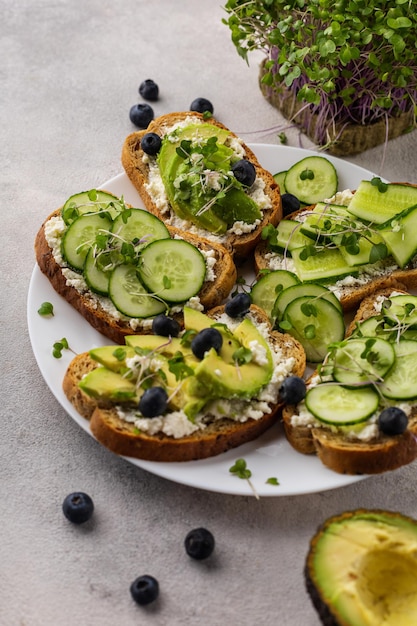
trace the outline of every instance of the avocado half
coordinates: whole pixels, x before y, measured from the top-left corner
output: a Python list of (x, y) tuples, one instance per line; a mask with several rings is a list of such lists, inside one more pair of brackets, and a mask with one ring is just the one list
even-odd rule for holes
[(323, 624), (327, 626), (417, 626), (417, 521), (399, 513), (379, 510), (366, 510), (360, 509), (329, 518), (319, 529), (311, 540), (305, 566), (306, 588)]

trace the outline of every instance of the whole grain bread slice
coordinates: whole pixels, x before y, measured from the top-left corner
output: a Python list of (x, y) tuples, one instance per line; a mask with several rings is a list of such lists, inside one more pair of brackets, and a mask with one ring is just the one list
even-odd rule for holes
[[(324, 425), (319, 427), (298, 423), (292, 419), (298, 415), (297, 406), (285, 406), (283, 412), (283, 421), (286, 437), (294, 449), (303, 454), (316, 454), (322, 463), (334, 471), (343, 474), (357, 475), (366, 474), (377, 474), (396, 469), (412, 462), (417, 458), (417, 403), (413, 408), (409, 417), (408, 428), (404, 433), (394, 436), (389, 436), (380, 432), (377, 438), (367, 441), (362, 441), (358, 439), (349, 439), (345, 436), (332, 430)], [(378, 314), (375, 304), (380, 297), (387, 298), (393, 293), (408, 293), (398, 285), (378, 290), (364, 299), (347, 329), (347, 337), (351, 334), (356, 327), (356, 323)], [(317, 372), (316, 371), (307, 382), (307, 386), (311, 379)]]
[[(74, 357), (68, 368), (63, 381), (63, 389), (66, 396), (80, 414), (90, 422), (91, 431), (98, 441), (116, 454), (154, 461), (167, 462), (179, 462), (202, 459), (220, 454), (256, 438), (279, 421), (283, 404), (280, 400), (269, 406), (270, 412), (266, 412), (260, 419), (249, 418), (243, 423), (227, 417), (214, 420), (209, 418), (206, 427), (187, 436), (176, 438), (160, 433), (152, 435), (138, 431), (134, 424), (121, 419), (115, 407), (109, 402), (97, 401), (88, 396), (79, 388), (79, 383), (85, 374), (98, 365), (86, 352)], [(282, 353), (282, 360), (293, 356), (294, 360), (292, 374), (302, 376), (305, 369), (305, 353), (300, 344), (290, 336), (270, 330), (270, 340)], [(253, 305), (250, 312), (259, 322), (269, 324), (263, 312)], [(214, 319), (224, 311), (224, 307), (218, 307), (209, 313)]]
[[(45, 235), (45, 225), (51, 219), (60, 215), (60, 208), (47, 218), (37, 233), (35, 241), (35, 254), (37, 263), (41, 271), (49, 280), (54, 289), (58, 293), (85, 318), (92, 327), (116, 343), (124, 343), (124, 336), (131, 334), (146, 334), (151, 332), (149, 326), (131, 325), (131, 318), (120, 315), (116, 317), (110, 314), (106, 306), (108, 299), (98, 298), (89, 290), (80, 290), (68, 281), (64, 273), (65, 267), (56, 260)], [(236, 281), (237, 271), (233, 258), (229, 251), (222, 245), (209, 241), (190, 233), (179, 232), (175, 227), (169, 227), (171, 237), (180, 237), (203, 251), (210, 252), (214, 251), (216, 260), (213, 270), (215, 275), (215, 281), (206, 280), (199, 294), (200, 302), (206, 310), (219, 304), (228, 296)], [(183, 317), (181, 312), (174, 315), (181, 325)]]
[[(377, 290), (398, 286), (407, 289), (412, 289), (417, 288), (417, 268), (409, 266), (402, 269), (397, 266), (392, 269), (395, 263), (393, 259), (392, 265), (388, 271), (381, 275), (366, 274), (361, 277), (361, 282), (352, 282), (352, 284), (345, 284), (337, 289), (337, 295), (344, 311), (352, 311), (356, 309), (363, 299), (371, 295)], [(270, 251), (267, 241), (261, 241), (256, 247), (254, 254), (254, 261), (255, 271), (257, 275), (263, 270), (271, 269), (273, 267), (273, 258), (283, 259), (282, 255)], [(309, 207), (305, 207), (287, 216), (286, 219), (297, 219), (297, 217), (314, 208), (314, 205)], [(333, 287), (332, 281), (324, 280), (323, 284), (331, 288)]]
[[(214, 118), (205, 119), (200, 113), (189, 112), (174, 112), (159, 117), (153, 120), (146, 130), (135, 132), (126, 137), (123, 145), (121, 159), (125, 172), (140, 195), (147, 209), (168, 224), (175, 214), (171, 207), (167, 214), (158, 205), (155, 199), (147, 188), (150, 171), (149, 160), (153, 159), (156, 163), (156, 157), (147, 157), (141, 147), (141, 141), (144, 135), (151, 132), (163, 136), (177, 123), (188, 119), (199, 122), (209, 123), (218, 128), (230, 130)], [(271, 206), (263, 211), (263, 216), (261, 222), (252, 232), (239, 234), (229, 232), (219, 240), (229, 248), (236, 257), (245, 258), (255, 247), (260, 240), (263, 227), (270, 223), (276, 225), (282, 217), (282, 208), (281, 197), (278, 186), (270, 172), (263, 168), (252, 150), (245, 144), (241, 142), (245, 152), (244, 158), (248, 160), (255, 166), (256, 174), (264, 183), (264, 191), (270, 201)], [(212, 241), (217, 240), (208, 230), (198, 229), (198, 234), (203, 237), (207, 237)], [(184, 222), (183, 230), (189, 231), (192, 227), (191, 223)], [(229, 131), (232, 137), (237, 138), (235, 134)]]

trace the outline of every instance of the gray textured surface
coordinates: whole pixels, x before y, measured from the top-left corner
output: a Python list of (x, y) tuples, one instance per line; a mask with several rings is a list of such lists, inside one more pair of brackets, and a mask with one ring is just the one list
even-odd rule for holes
[[(33, 240), (42, 220), (74, 192), (100, 184), (122, 171), (119, 158), (123, 138), (133, 129), (128, 118), (129, 107), (138, 100), (137, 89), (141, 80), (151, 77), (159, 83), (162, 97), (155, 106), (156, 114), (186, 109), (193, 98), (202, 95), (214, 101), (218, 118), (248, 140), (255, 141), (247, 132), (284, 123), (257, 90), (257, 60), (254, 56), (249, 67), (237, 56), (222, 21), (223, 13), (219, 0), (135, 0), (53, 0), (1, 0), (0, 141), (3, 163), (0, 171), (2, 226), (0, 233), (1, 261), (1, 369), (2, 385), (0, 453), (0, 626), (43, 626), (152, 624), (156, 626), (237, 624), (244, 625), (317, 626), (318, 620), (304, 589), (303, 567), (308, 541), (318, 524), (334, 513), (357, 507), (385, 507), (416, 516), (415, 465), (341, 489), (307, 496), (261, 499), (213, 494), (172, 483), (134, 467), (100, 447), (66, 415), (47, 388), (32, 355), (26, 324), (26, 297), (34, 261)], [(417, 181), (416, 157), (417, 137), (415, 133), (390, 142), (384, 160), (382, 147), (349, 159), (392, 180)], [(59, 511), (65, 494), (81, 488), (93, 496), (96, 506), (95, 522), (87, 527), (72, 527)], [(217, 539), (216, 555), (206, 563), (190, 562), (181, 545), (188, 529), (200, 525), (209, 526)], [(161, 587), (161, 599), (146, 611), (130, 600), (129, 583), (144, 571), (157, 576)], [(290, 145), (300, 144), (297, 132), (288, 132)], [(256, 140), (275, 144), (274, 134)], [(304, 148), (312, 145), (302, 138)]]

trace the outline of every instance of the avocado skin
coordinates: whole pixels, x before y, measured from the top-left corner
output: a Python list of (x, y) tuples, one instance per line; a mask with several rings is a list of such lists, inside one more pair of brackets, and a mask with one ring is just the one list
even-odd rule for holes
[(397, 521), (402, 525), (407, 524), (413, 529), (417, 537), (417, 520), (409, 517), (398, 512), (394, 512), (377, 509), (370, 510), (364, 509), (358, 509), (353, 511), (345, 512), (327, 519), (323, 524), (319, 526), (314, 537), (310, 540), (310, 545), (305, 564), (304, 571), (305, 586), (312, 603), (318, 614), (323, 626), (353, 626), (353, 622), (347, 620), (341, 615), (337, 611), (323, 596), (319, 580), (318, 581), (314, 565), (314, 561), (317, 545), (321, 537), (335, 524), (348, 522), (358, 518), (367, 519), (370, 524), (379, 520), (387, 522), (391, 524)]

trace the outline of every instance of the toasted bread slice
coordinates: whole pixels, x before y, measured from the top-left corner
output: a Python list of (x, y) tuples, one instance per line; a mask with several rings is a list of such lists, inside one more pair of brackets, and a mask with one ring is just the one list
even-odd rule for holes
[[(393, 470), (410, 463), (417, 458), (417, 403), (413, 406), (408, 419), (408, 429), (400, 435), (390, 436), (379, 432), (377, 436), (367, 441), (349, 438), (325, 425), (317, 426), (307, 423), (301, 423), (297, 421), (299, 410), (297, 406), (286, 406), (283, 411), (283, 420), (286, 437), (294, 449), (303, 454), (316, 454), (325, 465), (334, 471), (343, 474), (359, 475), (364, 474), (377, 474)], [(387, 298), (393, 293), (408, 293), (402, 289), (389, 287), (375, 292), (363, 301), (347, 330), (348, 337), (356, 327), (356, 323), (378, 314), (375, 304), (379, 298)], [(317, 371), (306, 381), (308, 385)]]
[[(189, 120), (194, 123), (203, 122), (213, 124), (215, 134), (216, 127), (227, 130), (225, 126), (213, 118), (205, 119), (201, 114), (193, 112), (177, 112), (161, 116), (152, 121), (146, 130), (132, 133), (125, 140), (122, 150), (121, 161), (127, 175), (139, 193), (147, 209), (161, 219), (168, 225), (178, 221), (172, 208), (168, 202), (167, 207), (162, 207), (148, 185), (150, 176), (150, 163), (156, 163), (156, 157), (150, 157), (144, 153), (141, 147), (141, 141), (144, 135), (150, 132), (155, 133), (162, 137), (176, 124)], [(262, 209), (262, 219), (255, 229), (247, 233), (236, 234), (232, 230), (221, 236), (214, 235), (208, 231), (194, 226), (189, 222), (182, 220), (181, 230), (196, 232), (199, 236), (206, 237), (213, 241), (217, 241), (229, 248), (236, 257), (244, 258), (251, 252), (260, 240), (262, 228), (269, 223), (276, 225), (282, 217), (282, 209), (281, 198), (278, 186), (270, 172), (262, 168), (256, 156), (248, 146), (240, 142), (244, 152), (244, 158), (248, 160), (255, 166), (257, 178), (262, 186), (268, 201), (268, 206)], [(237, 140), (237, 136), (231, 132), (232, 137)]]
[[(197, 430), (188, 435), (177, 438), (158, 432), (152, 435), (144, 432), (139, 432), (136, 426), (120, 417), (116, 408), (109, 403), (95, 400), (85, 394), (79, 387), (79, 382), (92, 368), (97, 367), (97, 363), (91, 359), (88, 353), (83, 353), (74, 358), (68, 368), (63, 381), (63, 388), (66, 396), (80, 414), (90, 421), (90, 429), (99, 442), (117, 454), (154, 461), (171, 462), (178, 462), (201, 459), (217, 455), (256, 438), (280, 419), (282, 404), (277, 393), (276, 402), (268, 404), (268, 410), (259, 418), (249, 417), (246, 421), (240, 422), (228, 417), (217, 418), (206, 416), (205, 428)], [(283, 361), (291, 358), (292, 365), (290, 374), (302, 376), (305, 369), (305, 354), (300, 344), (290, 336), (269, 330), (269, 343), (280, 356)], [(250, 315), (259, 323), (266, 324), (270, 330), (269, 323), (261, 310), (252, 305)], [(224, 311), (222, 306), (209, 313), (211, 317), (217, 320)]]
[[(409, 267), (402, 269), (395, 265), (393, 258), (388, 267), (379, 273), (361, 273), (357, 280), (350, 276), (336, 284), (327, 279), (324, 283), (337, 295), (344, 311), (354, 311), (363, 299), (372, 294), (377, 290), (397, 286), (404, 289), (413, 289), (417, 287), (417, 268)], [(269, 251), (267, 241), (261, 241), (257, 246), (254, 252), (254, 259), (255, 271), (258, 275), (262, 270), (270, 269), (287, 268), (283, 256), (278, 253)], [(287, 219), (294, 219), (315, 207), (305, 207), (298, 211), (289, 215)]]
[[(117, 343), (123, 343), (125, 335), (134, 334), (147, 334), (151, 332), (151, 319), (147, 319), (142, 325), (139, 320), (118, 314), (116, 310), (114, 314), (109, 313), (110, 299), (98, 297), (87, 288), (74, 286), (77, 283), (67, 279), (65, 275), (67, 268), (56, 260), (53, 250), (48, 243), (45, 233), (45, 225), (50, 219), (60, 216), (60, 208), (47, 218), (38, 231), (35, 242), (35, 253), (37, 262), (40, 269), (48, 278), (56, 292), (66, 299), (96, 330)], [(206, 280), (199, 294), (201, 304), (206, 310), (219, 304), (228, 296), (236, 281), (237, 271), (232, 255), (224, 246), (204, 239), (190, 233), (180, 232), (171, 226), (169, 230), (172, 237), (179, 236), (203, 251), (215, 252), (215, 264), (213, 268), (215, 280)], [(182, 313), (177, 313), (174, 317), (182, 324)]]

